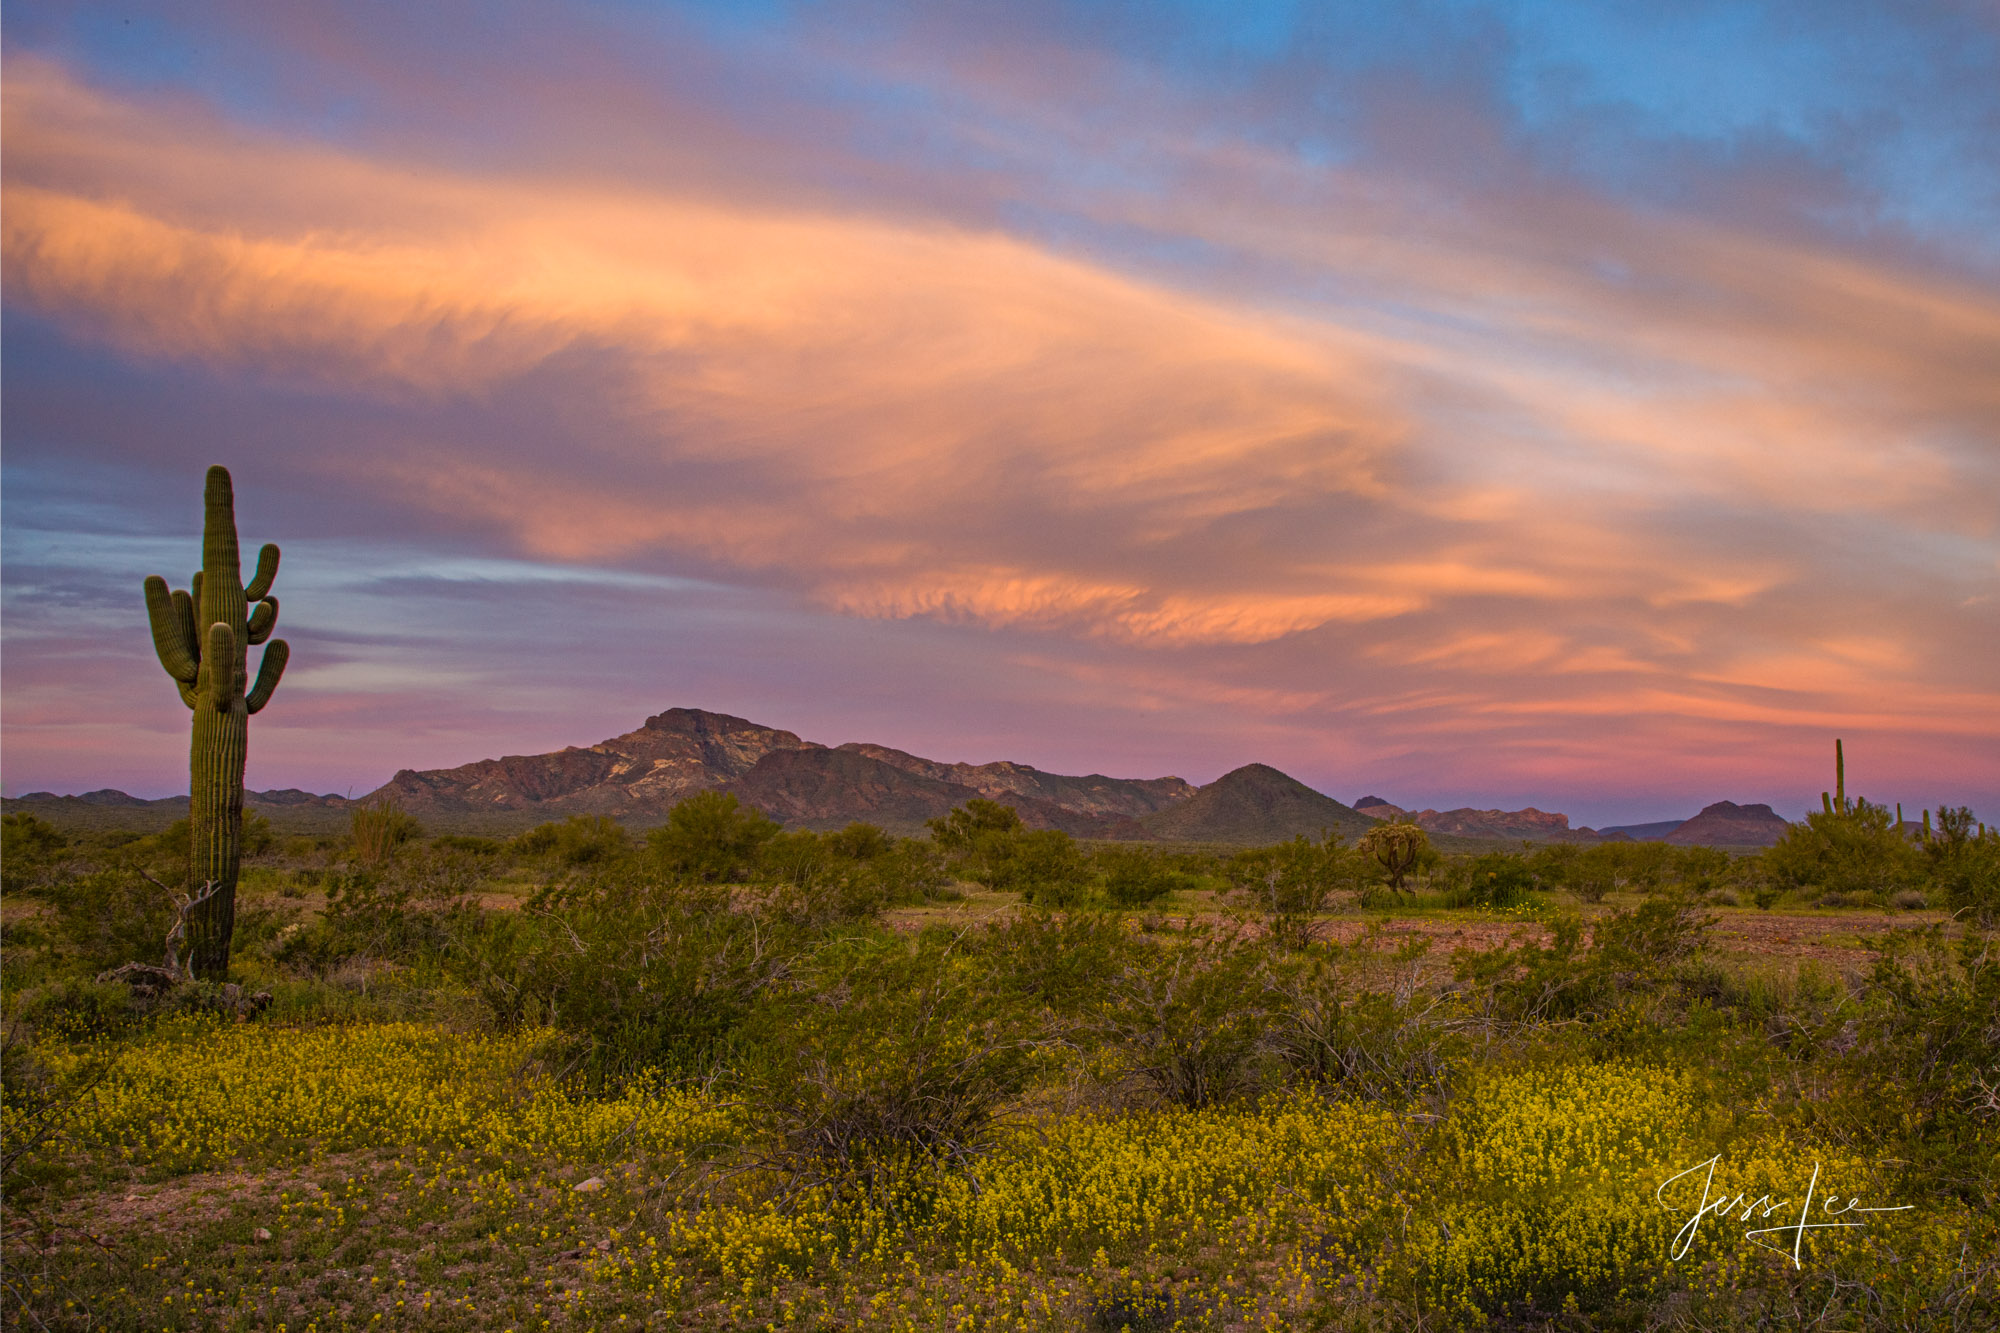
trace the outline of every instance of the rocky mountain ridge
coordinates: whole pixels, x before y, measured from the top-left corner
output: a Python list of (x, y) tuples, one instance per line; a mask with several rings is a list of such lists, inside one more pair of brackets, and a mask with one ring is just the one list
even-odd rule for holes
[[(1264, 764), (1247, 764), (1198, 789), (1177, 776), (1140, 779), (1054, 774), (1015, 762), (946, 763), (875, 743), (855, 742), (831, 747), (735, 716), (675, 707), (653, 716), (635, 730), (589, 746), (489, 759), (448, 769), (399, 771), (383, 788), (354, 799), (290, 789), (246, 793), (246, 807), (280, 818), (342, 821), (353, 803), (392, 798), (436, 830), (467, 828), (496, 831), (579, 814), (607, 815), (638, 828), (661, 823), (674, 804), (699, 791), (722, 790), (793, 828), (831, 829), (859, 819), (898, 833), (921, 833), (925, 822), (980, 796), (1014, 806), (1026, 825), (1091, 838), (1255, 845), (1332, 832), (1355, 838), (1383, 818), (1408, 817), (1440, 837), (1509, 841), (1598, 841), (1623, 839), (1626, 833), (1569, 827), (1567, 815), (1537, 810), (1406, 810), (1374, 795), (1347, 806)], [(1737, 846), (1768, 846), (1788, 826), (1768, 805), (1711, 804), (1692, 820), (1635, 827), (1668, 842)], [(132, 817), (161, 825), (186, 811), (186, 796), (148, 800), (105, 788), (73, 797), (36, 791), (4, 804), (95, 824)]]

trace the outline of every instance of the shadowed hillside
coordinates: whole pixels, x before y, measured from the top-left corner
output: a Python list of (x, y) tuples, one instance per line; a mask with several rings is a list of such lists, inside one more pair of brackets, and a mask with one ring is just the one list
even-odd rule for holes
[(1162, 840), (1253, 845), (1271, 844), (1297, 836), (1317, 837), (1326, 830), (1354, 838), (1375, 825), (1374, 821), (1265, 764), (1252, 764), (1236, 769), (1198, 790), (1191, 799), (1139, 821), (1151, 835)]

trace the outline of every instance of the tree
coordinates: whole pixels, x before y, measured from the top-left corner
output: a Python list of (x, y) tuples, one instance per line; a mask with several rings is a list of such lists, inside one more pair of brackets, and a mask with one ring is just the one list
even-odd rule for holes
[[(201, 897), (199, 907), (188, 915), (189, 968), (197, 978), (219, 980), (227, 976), (241, 851), (248, 717), (267, 706), (289, 658), (285, 640), (268, 640), (278, 614), (278, 600), (269, 595), (279, 563), (279, 547), (267, 543), (260, 551), (255, 576), (246, 588), (242, 581), (231, 477), (218, 465), (206, 473), (203, 568), (193, 576), (190, 592), (171, 591), (162, 577), (147, 577), (143, 587), (157, 656), (193, 715), (190, 767), (190, 841), (186, 877), (188, 894)], [(268, 641), (255, 682), (247, 687), (247, 648)]]

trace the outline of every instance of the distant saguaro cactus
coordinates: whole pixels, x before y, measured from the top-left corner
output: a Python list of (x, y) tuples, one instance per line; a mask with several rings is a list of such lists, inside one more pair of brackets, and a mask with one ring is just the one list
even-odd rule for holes
[(1833, 794), (1822, 792), (1823, 809), (1827, 815), (1846, 815), (1852, 813), (1852, 809), (1847, 803), (1844, 790), (1844, 753), (1842, 741), (1836, 737), (1835, 746), (1836, 772), (1836, 788)]
[(221, 980), (227, 973), (240, 862), (248, 717), (267, 705), (289, 658), (285, 640), (271, 640), (264, 650), (255, 682), (246, 691), (248, 646), (266, 643), (278, 615), (278, 600), (269, 595), (280, 559), (277, 545), (263, 545), (250, 586), (242, 584), (231, 478), (225, 467), (214, 466), (206, 474), (203, 568), (192, 576), (191, 591), (171, 591), (159, 575), (146, 578), (144, 588), (156, 653), (193, 715), (190, 767), (190, 844), (186, 887), (191, 894), (215, 887), (188, 916), (188, 969), (199, 978)]

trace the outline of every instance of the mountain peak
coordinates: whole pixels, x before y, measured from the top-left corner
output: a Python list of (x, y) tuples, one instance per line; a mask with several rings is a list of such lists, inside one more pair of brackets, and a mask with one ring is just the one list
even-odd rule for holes
[(1326, 831), (1353, 837), (1377, 822), (1270, 766), (1256, 762), (1235, 769), (1196, 791), (1186, 802), (1141, 819), (1140, 824), (1161, 839), (1255, 845), (1273, 843), (1299, 836), (1316, 837)]

